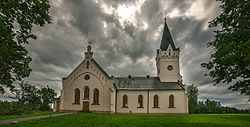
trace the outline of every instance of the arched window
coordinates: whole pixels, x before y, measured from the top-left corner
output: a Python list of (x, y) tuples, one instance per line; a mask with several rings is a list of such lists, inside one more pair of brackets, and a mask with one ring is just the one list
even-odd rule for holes
[(154, 95), (153, 104), (154, 109), (155, 108), (159, 108), (159, 101), (158, 103), (159, 99), (159, 96), (158, 95)]
[(128, 107), (128, 99), (127, 95), (123, 95), (123, 106), (121, 107), (126, 108)]
[(87, 61), (86, 69), (87, 68), (88, 70), (89, 66), (89, 61)]
[(80, 102), (80, 91), (77, 87), (75, 90), (75, 104), (79, 104)]
[(94, 93), (93, 104), (98, 105), (99, 103), (99, 91), (96, 87), (94, 90)]
[(143, 97), (144, 96), (140, 95), (138, 97), (138, 108), (143, 108)]
[(169, 98), (169, 108), (174, 108), (174, 95), (170, 95)]
[(89, 99), (89, 87), (87, 86), (85, 86), (84, 91), (84, 99)]

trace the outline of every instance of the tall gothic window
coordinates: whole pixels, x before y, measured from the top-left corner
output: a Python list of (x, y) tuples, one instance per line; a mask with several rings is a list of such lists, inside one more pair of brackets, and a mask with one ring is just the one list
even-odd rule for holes
[(121, 107), (126, 108), (128, 107), (128, 99), (127, 95), (124, 95), (123, 98), (123, 106)]
[(138, 97), (138, 108), (143, 108), (143, 97), (144, 96), (140, 95)]
[(158, 95), (154, 95), (153, 104), (154, 109), (155, 108), (159, 108), (159, 101), (158, 103), (159, 99), (159, 96)]
[(94, 90), (94, 93), (93, 104), (98, 105), (99, 103), (99, 91), (96, 87)]
[(169, 108), (174, 108), (174, 95), (170, 95), (169, 98)]
[(79, 104), (80, 102), (80, 91), (77, 87), (75, 90), (75, 104)]
[(84, 99), (89, 99), (89, 87), (87, 86), (85, 86), (84, 91)]

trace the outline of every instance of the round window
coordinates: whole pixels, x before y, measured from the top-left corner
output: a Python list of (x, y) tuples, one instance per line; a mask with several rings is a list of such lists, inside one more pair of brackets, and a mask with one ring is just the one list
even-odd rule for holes
[(91, 79), (90, 78), (90, 76), (89, 75), (85, 75), (84, 79), (87, 80)]
[(171, 65), (170, 65), (166, 68), (170, 71), (173, 70), (173, 66)]

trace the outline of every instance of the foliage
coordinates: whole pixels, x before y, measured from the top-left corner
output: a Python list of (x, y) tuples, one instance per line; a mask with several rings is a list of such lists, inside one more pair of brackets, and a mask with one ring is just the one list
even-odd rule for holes
[(49, 86), (39, 89), (26, 82), (21, 82), (20, 87), (20, 88), (15, 90), (15, 92), (13, 92), (14, 96), (13, 99), (17, 99), (19, 103), (23, 104), (24, 105), (31, 110), (44, 110), (42, 111), (48, 110), (46, 111), (50, 110), (50, 105), (56, 96), (57, 95), (54, 90), (48, 87)]
[(209, 27), (215, 27), (219, 29), (215, 31), (215, 40), (211, 42), (208, 42), (208, 46), (212, 47), (215, 52), (211, 56), (210, 62), (201, 64), (201, 66), (209, 70), (209, 74), (214, 80), (215, 85), (221, 83), (230, 83), (234, 84), (229, 87), (230, 90), (239, 92), (244, 95), (250, 95), (250, 35), (250, 1), (244, 0), (218, 0), (223, 4), (219, 7), (222, 9), (222, 13), (217, 17), (211, 21)]
[(25, 113), (29, 113), (30, 111), (26, 106), (21, 103), (13, 101), (11, 102), (6, 102), (8, 101), (1, 102), (0, 100), (0, 115), (14, 115), (12, 114), (19, 115)]
[(47, 86), (48, 87), (43, 88), (39, 91), (39, 95), (41, 99), (41, 105), (40, 110), (48, 110), (46, 111), (50, 110), (50, 105), (48, 104), (51, 104), (54, 100), (57, 94), (55, 93), (53, 89), (52, 89)]
[(31, 127), (35, 126), (38, 127), (83, 127), (81, 126), (90, 127), (98, 127), (102, 126), (109, 127), (249, 127), (250, 123), (249, 118), (250, 120), (250, 115), (248, 114), (204, 114), (179, 115), (173, 114), (167, 115), (169, 114), (106, 114), (84, 113), (78, 113), (70, 115), (61, 116), (36, 120), (9, 125), (4, 125), (4, 127), (13, 126), (17, 126), (22, 127), (20, 126)]
[(202, 102), (203, 101), (198, 102), (198, 88), (193, 84), (191, 85), (189, 85), (187, 89), (188, 101), (188, 105), (189, 113), (192, 114), (203, 113), (209, 113), (207, 114), (216, 113), (218, 114), (223, 113), (249, 113), (249, 110), (240, 110), (236, 108), (224, 106), (221, 106), (220, 102), (213, 100), (207, 99), (206, 101)]
[(188, 107), (189, 113), (194, 113), (197, 107), (198, 99), (198, 89), (193, 83), (191, 86), (190, 84), (187, 88), (188, 102)]
[(204, 114), (204, 113), (208, 114), (212, 114), (217, 113), (215, 114), (228, 113), (249, 113), (249, 110), (245, 109), (247, 110), (241, 110), (233, 107), (221, 106), (220, 102), (212, 100), (207, 99), (205, 102), (200, 101), (197, 105), (196, 109), (195, 109), (194, 113)]
[(12, 91), (15, 87), (13, 84), (14, 81), (21, 81), (24, 77), (28, 77), (32, 69), (28, 66), (31, 59), (28, 55), (28, 51), (25, 49), (24, 44), (28, 44), (28, 39), (36, 39), (36, 36), (32, 32), (32, 27), (35, 25), (43, 26), (46, 24), (51, 22), (51, 19), (49, 15), (49, 10), (50, 6), (48, 0), (1, 0), (0, 3), (0, 66), (0, 93), (5, 93), (4, 87), (9, 87)]
[(26, 106), (32, 110), (39, 109), (41, 104), (41, 99), (39, 95), (39, 89), (26, 82), (25, 83), (24, 81), (20, 83), (20, 89), (16, 89), (14, 93), (15, 93), (15, 97), (12, 98), (19, 100), (18, 101), (18, 102)]

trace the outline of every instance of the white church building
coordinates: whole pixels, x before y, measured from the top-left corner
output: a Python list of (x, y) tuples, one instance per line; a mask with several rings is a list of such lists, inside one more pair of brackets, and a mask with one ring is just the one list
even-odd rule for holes
[(94, 59), (90, 44), (87, 47), (87, 52), (85, 52), (85, 59), (66, 77), (61, 79), (63, 87), (60, 98), (57, 102), (55, 110), (58, 111), (75, 111), (119, 113), (134, 113), (149, 114), (153, 113), (186, 114), (188, 113), (188, 100), (186, 92), (186, 85), (182, 84), (182, 76), (180, 75), (179, 58), (180, 49), (175, 46), (165, 19), (165, 23), (160, 48), (156, 50), (156, 57), (157, 75), (155, 78), (148, 75), (144, 77), (136, 77), (132, 76), (122, 77), (111, 76), (105, 72), (105, 71)]

